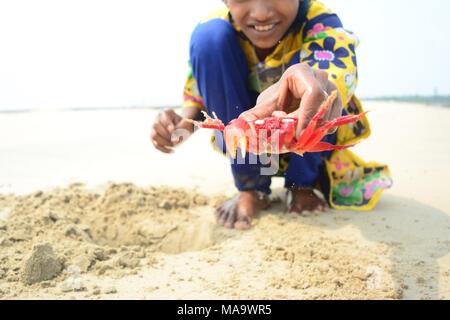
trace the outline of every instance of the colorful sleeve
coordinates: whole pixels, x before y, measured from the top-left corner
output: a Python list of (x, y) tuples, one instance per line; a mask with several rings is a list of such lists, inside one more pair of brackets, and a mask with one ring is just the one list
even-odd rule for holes
[(348, 105), (353, 95), (357, 85), (357, 65), (355, 51), (358, 41), (354, 34), (344, 29), (340, 20), (335, 14), (318, 2), (313, 1), (308, 13), (307, 20), (303, 33), (304, 39), (301, 54), (301, 62), (306, 62), (314, 68), (326, 71), (329, 75), (329, 80), (333, 82), (337, 87), (343, 101), (344, 106)]
[(189, 65), (189, 72), (184, 88), (183, 102), (182, 106), (185, 107), (196, 107), (204, 110), (205, 109), (203, 101), (201, 96), (200, 96), (198, 88), (197, 83), (192, 73), (192, 68), (190, 64)]

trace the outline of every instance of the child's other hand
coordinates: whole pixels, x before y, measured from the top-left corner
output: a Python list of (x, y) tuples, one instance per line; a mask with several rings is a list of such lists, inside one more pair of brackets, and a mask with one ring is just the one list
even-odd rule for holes
[[(265, 118), (272, 115), (283, 116), (298, 117), (299, 121), (298, 128), (300, 133), (307, 126), (313, 117), (318, 111), (322, 103), (331, 92), (337, 89), (333, 82), (328, 80), (328, 75), (325, 71), (312, 69), (307, 63), (300, 63), (292, 66), (288, 68), (279, 81), (261, 93), (257, 99), (257, 103), (255, 107), (243, 113), (240, 117), (249, 121)], [(342, 101), (338, 93), (338, 97), (324, 117), (324, 120), (332, 120), (340, 116), (342, 111)]]
[(193, 125), (186, 121), (172, 109), (162, 111), (158, 114), (154, 122), (150, 136), (152, 142), (155, 148), (165, 153), (173, 153), (173, 148), (186, 139), (193, 131)]

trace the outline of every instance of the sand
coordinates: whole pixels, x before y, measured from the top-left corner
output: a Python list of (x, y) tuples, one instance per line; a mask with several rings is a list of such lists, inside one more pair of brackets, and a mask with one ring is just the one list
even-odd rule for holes
[(450, 126), (450, 109), (424, 106), (369, 102), (366, 107), (372, 110), (373, 137), (355, 148), (362, 157), (389, 163), (394, 175), (394, 188), (386, 192), (377, 208), (367, 213), (337, 211), (301, 216), (285, 213), (282, 180), (274, 179), (271, 207), (256, 220), (252, 229), (245, 232), (221, 228), (214, 222), (213, 207), (235, 192), (226, 160), (208, 147), (209, 132), (199, 132), (172, 155), (163, 155), (153, 150), (148, 141), (149, 126), (156, 112), (149, 110), (83, 111), (0, 114), (0, 136), (5, 138), (0, 145), (0, 289), (1, 299), (197, 299), (201, 298), (280, 299), (450, 299), (450, 200), (446, 183), (450, 178), (450, 140), (443, 130)]

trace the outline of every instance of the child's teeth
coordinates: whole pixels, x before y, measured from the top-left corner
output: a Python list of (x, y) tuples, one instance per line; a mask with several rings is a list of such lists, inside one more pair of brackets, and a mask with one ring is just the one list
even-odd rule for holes
[(256, 26), (255, 24), (255, 29), (258, 31), (267, 31), (271, 30), (274, 26), (274, 24), (269, 24), (271, 25), (260, 26)]

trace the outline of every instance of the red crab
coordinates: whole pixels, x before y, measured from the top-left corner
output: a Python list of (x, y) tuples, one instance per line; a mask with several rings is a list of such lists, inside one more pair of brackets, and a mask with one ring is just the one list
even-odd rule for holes
[(317, 113), (300, 135), (296, 135), (298, 119), (290, 117), (270, 117), (249, 122), (239, 118), (231, 121), (226, 127), (213, 111), (214, 118), (209, 117), (204, 111), (206, 120), (202, 122), (190, 121), (199, 127), (224, 131), (224, 139), (228, 151), (233, 158), (236, 158), (237, 148), (240, 148), (243, 156), (248, 152), (256, 154), (266, 153), (277, 154), (293, 152), (302, 155), (307, 152), (319, 152), (345, 149), (354, 146), (352, 145), (337, 146), (320, 140), (327, 134), (329, 130), (343, 125), (356, 122), (364, 116), (366, 112), (356, 115), (341, 116), (331, 121), (324, 121), (322, 118), (333, 103), (337, 96), (337, 92), (335, 90), (322, 105)]

